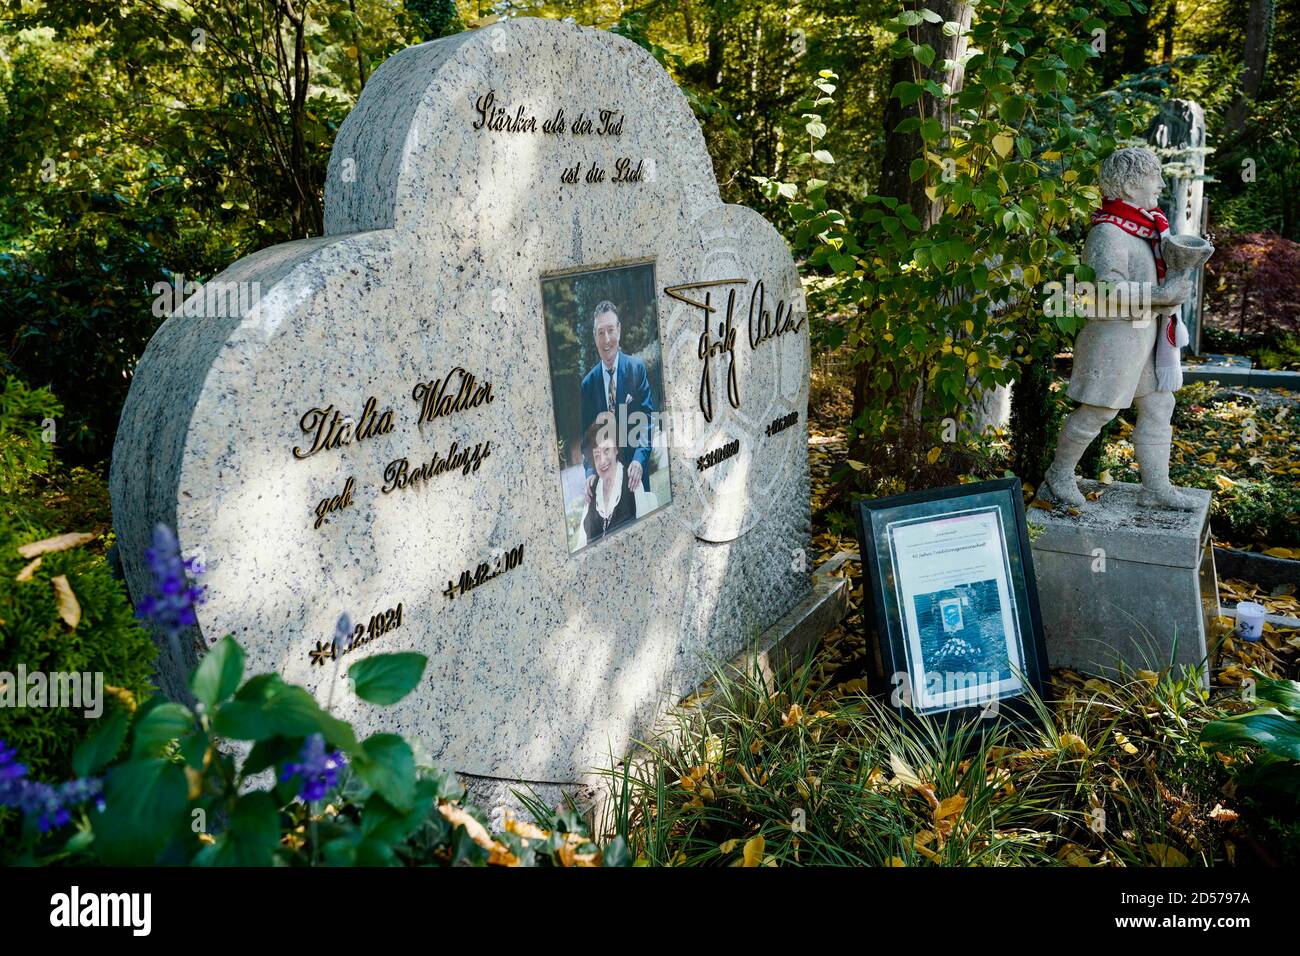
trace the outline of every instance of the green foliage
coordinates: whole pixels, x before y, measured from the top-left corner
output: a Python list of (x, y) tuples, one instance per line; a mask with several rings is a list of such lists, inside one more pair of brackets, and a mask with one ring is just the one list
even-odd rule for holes
[(1259, 477), (1240, 477), (1228, 488), (1220, 488), (1215, 481), (1222, 473), (1222, 469), (1193, 463), (1171, 469), (1171, 478), (1181, 486), (1204, 488), (1216, 491), (1211, 507), (1211, 519), (1216, 535), (1220, 540), (1237, 543), (1266, 542), (1272, 546), (1293, 546), (1300, 543), (1300, 490), (1286, 475), (1274, 476), (1262, 473)]
[(17, 378), (7, 376), (0, 383), (0, 494), (5, 502), (4, 511), (8, 513), (12, 503), (20, 494), (30, 493), (33, 476), (48, 472), (54, 461), (54, 426), (63, 413), (62, 405), (47, 388), (29, 389)]
[[(71, 773), (73, 752), (89, 732), (111, 721), (116, 708), (132, 707), (151, 693), (157, 648), (135, 619), (120, 582), (113, 578), (103, 558), (81, 547), (43, 555), (39, 565), (26, 581), (16, 578), (29, 561), (18, 554), (18, 546), (49, 537), (50, 529), (16, 528), (9, 520), (0, 516), (0, 672), (0, 680), (15, 680), (20, 663), (28, 673), (102, 675), (104, 715), (88, 719), (80, 707), (0, 707), (0, 738), (17, 748), (34, 775), (63, 779)], [(50, 580), (64, 575), (80, 608), (80, 620), (74, 629), (59, 617), (57, 594)]]
[(1284, 679), (1274, 679), (1256, 672), (1255, 699), (1259, 706), (1247, 712), (1232, 715), (1205, 725), (1200, 736), (1201, 743), (1216, 749), (1231, 749), (1243, 746), (1258, 751), (1254, 760), (1238, 773), (1238, 784), (1290, 805), (1291, 813), (1300, 808), (1300, 683)]
[(1262, 541), (1274, 546), (1286, 546), (1300, 544), (1300, 489), (1292, 483), (1264, 478), (1238, 480), (1232, 487), (1216, 498), (1212, 512), (1216, 530), (1228, 541)]
[[(1058, 18), (1037, 17), (1023, 0), (1009, 0), (998, 7), (978, 7), (968, 35), (972, 50), (961, 89), (954, 96), (928, 75), (936, 51), (917, 41), (921, 21), (936, 22), (931, 11), (908, 11), (886, 25), (896, 36), (890, 53), (913, 61), (913, 80), (898, 82), (890, 94), (914, 114), (903, 119), (894, 133), (920, 136), (924, 154), (912, 161), (907, 177), (925, 192), (922, 210), (895, 196), (868, 195), (860, 206), (839, 210), (827, 198), (835, 157), (821, 146), (838, 77), (827, 71), (799, 107), (806, 122), (807, 149), (792, 163), (803, 171), (803, 183), (759, 180), (769, 197), (786, 199), (796, 226), (794, 240), (812, 270), (835, 277), (835, 298), (850, 316), (829, 338), (845, 340), (859, 371), (853, 426), (859, 452), (883, 442), (896, 454), (865, 461), (860, 473), (869, 483), (889, 475), (912, 485), (942, 451), (938, 433), (945, 417), (963, 421), (972, 390), (1008, 384), (1026, 367), (1044, 364), (1081, 323), (1077, 318), (1046, 315), (1037, 289), (1070, 273), (1088, 279), (1077, 244), (1099, 197), (1095, 182), (1097, 162), (1137, 128), (1137, 107), (1109, 99), (1110, 126), (1099, 128), (1076, 97), (1089, 86), (1092, 30), (1105, 26), (1101, 17), (1081, 8)], [(1035, 461), (1049, 437), (1044, 429), (1027, 459)], [(1099, 5), (1113, 15), (1129, 9), (1123, 1)]]
[(390, 705), (405, 697), (415, 687), (422, 676), (426, 660), (422, 655), (411, 653), (396, 653), (365, 658), (357, 662), (349, 668), (348, 676), (353, 681), (355, 692), (359, 698), (375, 704)]
[(1276, 337), (1276, 345), (1267, 345), (1260, 349), (1258, 353), (1259, 366), (1265, 369), (1300, 371), (1300, 334), (1284, 334)]
[[(53, 451), (64, 408), (47, 389), (29, 389), (11, 376), (0, 384), (0, 693), (0, 738), (23, 753), (23, 761), (35, 775), (65, 780), (74, 770), (73, 753), (95, 728), (124, 726), (125, 711), (150, 695), (157, 649), (133, 616), (121, 583), (114, 579), (102, 556), (104, 538), (28, 560), (17, 549), (66, 530), (94, 532), (107, 526), (107, 494), (100, 479), (79, 468), (69, 475), (60, 471)], [(60, 616), (60, 601), (53, 580), (65, 578), (79, 615), (74, 628)], [(0, 839), (6, 838), (17, 822), (13, 813), (0, 809)], [(100, 738), (106, 748), (112, 741), (110, 734)]]
[(1280, 852), (1282, 863), (1290, 866), (1300, 862), (1300, 724), (1300, 684), (1290, 680), (1270, 678), (1257, 671), (1254, 676), (1254, 694), (1244, 698), (1244, 706), (1250, 709), (1207, 724), (1201, 735), (1202, 744), (1219, 754), (1231, 766), (1234, 784), (1251, 819), (1257, 823), (1270, 844)]
[[(40, 836), (27, 827), (17, 861), (123, 865), (186, 864), (199, 866), (480, 864), (569, 865), (580, 860), (615, 866), (628, 862), (618, 841), (600, 852), (571, 813), (561, 814), (565, 826), (552, 833), (518, 827), (492, 838), (480, 810), (460, 805), (465, 793), (453, 775), (418, 766), (411, 745), (394, 733), (378, 733), (359, 741), (349, 724), (330, 715), (305, 689), (288, 684), (276, 673), (244, 677), (244, 652), (230, 636), (213, 646), (190, 678), (197, 709), (154, 698), (128, 718), (126, 711), (115, 712), (78, 748), (74, 761), (77, 775), (103, 774), (106, 807), (81, 816), (75, 833)], [(427, 662), (421, 654), (373, 655), (350, 666), (361, 698), (393, 704), (418, 682)], [(330, 801), (302, 802), (300, 772), (292, 769), (312, 735), (319, 735), (349, 763)], [(241, 762), (230, 752), (229, 741), (252, 742)], [(274, 781), (259, 787), (259, 775), (269, 771)]]
[(422, 40), (431, 40), (459, 32), (463, 27), (458, 12), (455, 0), (405, 0), (404, 6), (407, 14), (411, 17)]

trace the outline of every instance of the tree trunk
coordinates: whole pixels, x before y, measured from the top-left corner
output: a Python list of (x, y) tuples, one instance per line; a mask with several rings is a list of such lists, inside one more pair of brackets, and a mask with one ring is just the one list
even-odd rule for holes
[(359, 90), (363, 91), (368, 78), (368, 74), (364, 55), (361, 44), (360, 32), (357, 26), (356, 0), (349, 0), (349, 9), (352, 14), (354, 26), (352, 33), (353, 45), (357, 54), (356, 60), (358, 72)]
[(716, 90), (720, 88), (724, 63), (725, 43), (723, 32), (723, 17), (715, 1), (709, 12), (709, 32), (707, 44), (706, 67), (706, 82), (711, 90)]
[(1150, 7), (1143, 11), (1133, 13), (1126, 22), (1124, 40), (1120, 58), (1121, 74), (1126, 76), (1141, 72), (1149, 66), (1147, 51), (1151, 41)]
[(1103, 84), (1107, 87), (1113, 87), (1128, 75), (1142, 71), (1148, 66), (1146, 50), (1151, 38), (1149, 7), (1145, 12), (1133, 11), (1127, 16), (1107, 24), (1105, 37), (1106, 49), (1101, 58), (1100, 63)]
[[(926, 229), (933, 224), (941, 213), (942, 205), (931, 201), (925, 191), (926, 179), (911, 182), (908, 172), (911, 162), (924, 154), (924, 142), (919, 132), (897, 133), (897, 126), (906, 118), (937, 116), (948, 126), (951, 120), (942, 102), (927, 94), (906, 108), (892, 96), (886, 106), (883, 123), (886, 135), (878, 193), (907, 203)], [(954, 96), (962, 87), (963, 69), (959, 66), (950, 71), (943, 70), (944, 61), (958, 63), (964, 54), (974, 5), (960, 0), (929, 0), (925, 3), (910, 2), (906, 5), (912, 9), (927, 7), (939, 15), (944, 22), (956, 22), (962, 25), (956, 36), (944, 35), (941, 24), (924, 22), (913, 29), (915, 42), (929, 44), (937, 54), (928, 69), (911, 57), (895, 59), (891, 65), (890, 87), (902, 81), (947, 83)], [(919, 460), (925, 377), (923, 373), (905, 421), (901, 424), (897, 463), (890, 471), (907, 474)], [(872, 383), (879, 366), (873, 363), (860, 362), (855, 368), (852, 417), (854, 421), (878, 399)], [(850, 450), (850, 459), (867, 462), (879, 461), (879, 455), (872, 453), (865, 435), (856, 435)]]
[(1251, 107), (1263, 83), (1271, 39), (1274, 9), (1273, 0), (1250, 0), (1248, 9), (1242, 73), (1239, 92), (1229, 109), (1227, 119), (1228, 130), (1236, 134), (1243, 130)]
[(1013, 470), (1020, 480), (1037, 486), (1045, 473), (1054, 451), (1055, 423), (1051, 414), (1053, 403), (1050, 388), (1054, 375), (1052, 358), (1049, 354), (1045, 359), (1025, 363), (1016, 380), (1012, 395), (1010, 429), (1013, 439)]
[[(881, 165), (879, 194), (894, 197), (908, 204), (926, 228), (934, 222), (940, 207), (929, 200), (925, 193), (925, 180), (910, 181), (908, 167), (913, 160), (923, 155), (923, 141), (919, 132), (900, 134), (894, 131), (902, 121), (910, 117), (938, 116), (946, 126), (951, 122), (941, 102), (925, 93), (921, 98), (909, 106), (903, 107), (897, 98), (890, 97), (885, 109), (883, 125), (887, 135)], [(944, 35), (940, 24), (923, 23), (916, 28), (916, 42), (930, 45), (937, 51), (932, 67), (926, 68), (910, 57), (895, 59), (891, 67), (890, 87), (905, 81), (949, 83), (954, 96), (961, 89), (964, 73), (960, 66), (948, 73), (940, 66), (945, 60), (956, 61), (963, 57), (967, 44), (966, 34), (971, 22), (972, 4), (953, 0), (924, 4), (947, 21), (961, 23), (962, 30), (954, 38)], [(918, 8), (923, 4), (911, 3), (909, 7)]]

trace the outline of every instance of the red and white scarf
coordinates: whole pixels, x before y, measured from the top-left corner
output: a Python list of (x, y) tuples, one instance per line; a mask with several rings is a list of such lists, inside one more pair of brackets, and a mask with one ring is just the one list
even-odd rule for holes
[[(1162, 253), (1162, 239), (1170, 233), (1168, 219), (1159, 208), (1146, 210), (1119, 199), (1105, 198), (1100, 209), (1092, 214), (1091, 224), (1110, 223), (1130, 234), (1147, 241), (1154, 257), (1158, 283), (1164, 281), (1167, 270)], [(1176, 392), (1182, 385), (1181, 348), (1189, 343), (1189, 334), (1178, 312), (1172, 313), (1156, 343), (1155, 366), (1157, 390)]]

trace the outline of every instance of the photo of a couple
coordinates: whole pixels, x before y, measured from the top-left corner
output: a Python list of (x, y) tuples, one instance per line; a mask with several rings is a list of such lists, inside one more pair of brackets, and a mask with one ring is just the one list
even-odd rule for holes
[(662, 373), (653, 264), (644, 263), (543, 278), (543, 298), (567, 538), (571, 554), (610, 535), (670, 503), (671, 495), (666, 452), (656, 444), (662, 399)]

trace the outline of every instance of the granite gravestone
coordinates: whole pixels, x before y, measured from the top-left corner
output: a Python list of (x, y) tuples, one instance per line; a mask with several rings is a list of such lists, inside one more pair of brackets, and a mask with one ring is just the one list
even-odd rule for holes
[[(208, 593), (195, 634), (162, 654), (164, 689), (177, 696), (198, 656), (222, 635), (233, 634), (248, 652), (249, 673), (276, 669), (356, 724), (360, 733), (391, 730), (421, 741), (434, 762), (467, 773), (530, 781), (571, 781), (643, 732), (665, 701), (696, 686), (711, 656), (731, 655), (810, 592), (806, 426), (809, 349), (805, 305), (795, 267), (781, 236), (754, 211), (721, 202), (706, 145), (685, 98), (651, 56), (622, 37), (565, 23), (520, 18), (401, 51), (376, 71), (334, 142), (325, 191), (325, 236), (268, 248), (234, 263), (214, 283), (255, 292), (247, 309), (181, 309), (160, 327), (138, 365), (116, 439), (110, 487), (128, 586), (137, 597), (152, 587), (141, 556), (156, 522), (174, 526), (184, 551), (201, 554)], [(422, 651), (430, 662), (420, 688), (391, 709), (358, 702), (344, 680), (349, 663), (374, 652)], [(607, 424), (638, 418), (612, 441), (591, 440), (593, 412)], [(344, 612), (353, 630), (335, 638)]]

